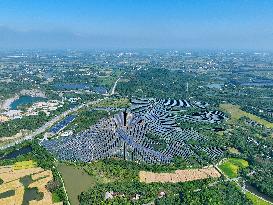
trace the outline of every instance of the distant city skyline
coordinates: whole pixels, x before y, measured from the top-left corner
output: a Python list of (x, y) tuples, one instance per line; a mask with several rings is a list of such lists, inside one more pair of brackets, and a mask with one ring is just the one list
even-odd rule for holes
[(31, 0), (17, 1), (0, 0), (0, 48), (77, 48), (81, 49), (104, 48), (156, 48), (179, 49), (240, 49), (263, 50), (273, 50), (273, 0), (201, 0), (197, 1), (171, 0), (93, 0), (84, 0), (80, 1), (72, 0), (43, 0), (39, 1)]

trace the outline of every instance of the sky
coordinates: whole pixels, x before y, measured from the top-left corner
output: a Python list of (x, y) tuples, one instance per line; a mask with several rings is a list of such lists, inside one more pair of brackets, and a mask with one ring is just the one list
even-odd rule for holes
[(273, 0), (0, 0), (0, 48), (77, 48), (81, 49), (104, 48), (156, 48), (179, 49), (240, 49), (263, 50), (273, 50)]

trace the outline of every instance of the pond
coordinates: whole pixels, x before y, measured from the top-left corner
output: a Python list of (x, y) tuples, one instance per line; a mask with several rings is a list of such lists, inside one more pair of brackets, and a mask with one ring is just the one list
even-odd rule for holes
[(108, 92), (106, 88), (101, 86), (96, 86), (98, 87), (94, 87), (94, 91), (99, 94), (107, 94), (107, 92)]
[(38, 97), (26, 96), (22, 96), (12, 102), (10, 105), (10, 108), (13, 110), (17, 110), (19, 106), (21, 106), (35, 103), (36, 102), (46, 101), (46, 98)]
[(89, 175), (82, 169), (76, 167), (72, 165), (61, 164), (57, 167), (60, 172), (64, 181), (65, 186), (68, 194), (69, 199), (72, 205), (77, 205), (79, 204), (78, 197), (81, 193), (81, 192), (86, 191), (91, 187), (95, 186), (96, 181), (93, 177)]
[(24, 188), (23, 203), (21, 204), (29, 204), (29, 201), (35, 200), (38, 201), (42, 199), (43, 199), (44, 194), (41, 192), (39, 192), (37, 187), (31, 188), (29, 188), (29, 185), (34, 182), (29, 174), (28, 176), (27, 176), (20, 178), (20, 184), (21, 182), (24, 186)]
[(26, 154), (32, 151), (32, 147), (28, 146), (24, 147), (18, 150), (16, 150), (3, 156), (0, 156), (0, 159), (12, 159), (18, 157), (20, 155)]
[(43, 193), (38, 191), (37, 187), (33, 188), (26, 188), (24, 194), (23, 199), (23, 203), (22, 203), (23, 205), (26, 204), (26, 205), (30, 203), (29, 202), (34, 200), (37, 201), (42, 200), (44, 195), (43, 194)]
[(11, 190), (1, 193), (0, 194), (0, 199), (7, 198), (15, 195), (15, 190)]

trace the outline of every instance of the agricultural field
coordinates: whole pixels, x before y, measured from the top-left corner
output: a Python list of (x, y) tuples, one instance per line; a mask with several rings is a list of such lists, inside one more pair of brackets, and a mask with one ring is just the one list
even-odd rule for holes
[(228, 177), (232, 178), (236, 178), (240, 169), (243, 169), (249, 166), (247, 161), (242, 159), (233, 158), (229, 158), (221, 164), (220, 163), (219, 167)]
[(17, 162), (13, 165), (13, 169), (16, 170), (28, 169), (37, 167), (37, 163), (32, 160), (30, 160), (28, 161)]
[(64, 181), (65, 186), (68, 194), (69, 199), (72, 205), (76, 205), (79, 204), (78, 197), (78, 195), (82, 193), (80, 192), (87, 191), (89, 187), (90, 188), (94, 186), (96, 182), (95, 178), (94, 178), (86, 173), (83, 169), (78, 168), (72, 165), (63, 164), (59, 164), (57, 168), (60, 172)]
[(244, 111), (239, 108), (241, 107), (237, 105), (227, 104), (220, 104), (220, 106), (219, 107), (224, 111), (230, 114), (230, 117), (229, 122), (234, 122), (238, 120), (242, 117), (246, 117), (266, 127), (267, 128), (273, 128), (273, 123), (267, 121), (257, 116), (250, 113)]
[(31, 160), (27, 161), (18, 162), (13, 165), (1, 166), (0, 169), (0, 177), (2, 180), (0, 187), (0, 204), (7, 205), (14, 204), (15, 201), (17, 205), (23, 204), (36, 205), (42, 204), (40, 205), (49, 204), (62, 204), (62, 202), (57, 203), (53, 203), (52, 198), (52, 194), (47, 190), (46, 186), (49, 182), (53, 180), (53, 176), (51, 170), (45, 170), (37, 166), (36, 162)]

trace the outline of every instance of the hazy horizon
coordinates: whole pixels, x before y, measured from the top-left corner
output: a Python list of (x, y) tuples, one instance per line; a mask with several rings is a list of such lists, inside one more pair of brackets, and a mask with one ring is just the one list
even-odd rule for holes
[(16, 0), (12, 1), (2, 0), (0, 4), (0, 48), (57, 49), (75, 48), (80, 49), (105, 48), (148, 48), (171, 49), (226, 49), (273, 50), (273, 28), (272, 24), (273, 14), (273, 2), (265, 0), (259, 1), (233, 0), (229, 1), (217, 0), (183, 1), (143, 0), (135, 1), (131, 0), (95, 1), (56, 1), (52, 0), (46, 1), (38, 1), (30, 0), (22, 1)]

